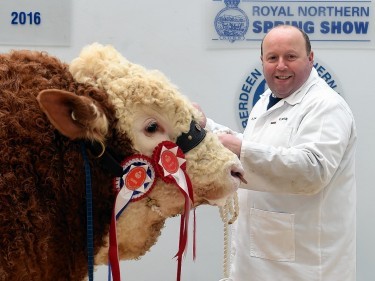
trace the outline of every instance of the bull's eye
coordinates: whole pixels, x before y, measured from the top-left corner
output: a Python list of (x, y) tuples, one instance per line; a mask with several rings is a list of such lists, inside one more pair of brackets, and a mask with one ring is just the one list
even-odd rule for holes
[(151, 122), (151, 124), (150, 122), (146, 128), (146, 132), (149, 133), (155, 133), (158, 129), (158, 124), (155, 122)]

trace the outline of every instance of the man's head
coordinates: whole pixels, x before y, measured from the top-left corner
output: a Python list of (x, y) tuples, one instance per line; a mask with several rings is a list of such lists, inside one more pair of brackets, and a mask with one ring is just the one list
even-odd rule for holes
[(261, 46), (261, 57), (263, 68), (263, 72), (267, 83), (273, 94), (281, 98), (284, 98), (290, 95), (301, 87), (305, 83), (309, 76), (313, 65), (313, 54), (308, 36), (300, 29), (296, 27), (288, 25), (281, 25), (270, 30), (263, 39)]

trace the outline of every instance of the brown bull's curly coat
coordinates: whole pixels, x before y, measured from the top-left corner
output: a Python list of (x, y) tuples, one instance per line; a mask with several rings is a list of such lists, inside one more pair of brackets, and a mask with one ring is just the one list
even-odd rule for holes
[[(87, 274), (86, 218), (85, 179), (80, 144), (63, 136), (53, 127), (39, 107), (36, 97), (41, 90), (54, 88), (88, 96), (103, 105), (107, 117), (115, 116), (113, 107), (109, 104), (105, 93), (93, 87), (74, 82), (67, 65), (45, 53), (26, 51), (15, 51), (8, 54), (0, 55), (0, 280), (82, 280)], [(95, 253), (104, 244), (103, 238), (108, 231), (114, 195), (111, 185), (111, 175), (105, 175), (94, 158), (89, 154), (93, 176), (94, 232)], [(122, 155), (128, 155), (132, 152), (126, 136), (111, 135), (106, 141), (114, 147), (123, 147)], [(110, 130), (115, 126), (116, 121), (113, 117), (109, 120)]]

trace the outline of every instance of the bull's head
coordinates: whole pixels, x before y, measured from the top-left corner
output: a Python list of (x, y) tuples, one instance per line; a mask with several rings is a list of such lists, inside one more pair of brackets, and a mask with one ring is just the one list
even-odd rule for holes
[[(243, 171), (238, 157), (221, 144), (216, 136), (210, 132), (206, 134), (198, 133), (198, 142), (192, 136), (193, 145), (189, 144), (189, 131), (195, 128), (200, 131), (198, 124), (203, 118), (200, 112), (158, 71), (149, 71), (140, 66), (129, 62), (110, 46), (94, 44), (83, 50), (80, 56), (71, 63), (70, 70), (76, 81), (90, 84), (106, 92), (110, 103), (115, 107), (116, 135), (125, 135), (130, 139), (132, 148), (136, 153), (151, 157), (158, 144), (164, 141), (177, 142), (186, 150), (186, 171), (192, 182), (194, 202), (195, 206), (206, 203), (220, 206), (239, 186)], [(118, 232), (120, 257), (124, 259), (136, 258), (145, 253), (155, 242), (164, 223), (165, 218), (183, 213), (184, 207), (184, 198), (179, 189), (172, 184), (157, 180), (156, 185), (146, 197), (135, 204), (130, 204), (118, 220)], [(56, 90), (44, 90), (38, 97), (41, 107), (58, 130), (70, 139), (83, 139), (104, 144), (106, 146), (109, 124), (101, 104), (86, 97), (80, 97), (70, 93)], [(97, 263), (105, 263), (107, 258), (106, 248), (96, 258)], [(115, 148), (121, 151), (121, 147)]]

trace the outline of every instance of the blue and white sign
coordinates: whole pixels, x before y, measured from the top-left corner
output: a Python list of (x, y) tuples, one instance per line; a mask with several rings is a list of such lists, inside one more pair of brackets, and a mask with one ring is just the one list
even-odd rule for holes
[(259, 48), (264, 35), (273, 27), (282, 24), (287, 24), (299, 27), (307, 33), (314, 47), (339, 48), (375, 48), (374, 12), (373, 1), (326, 0), (328, 1), (299, 0), (211, 0), (207, 12), (209, 21), (207, 25), (209, 30), (208, 43), (209, 48)]
[[(264, 78), (261, 63), (259, 65), (250, 70), (244, 77), (242, 83), (237, 91), (236, 100), (236, 119), (240, 129), (242, 132), (246, 127), (249, 115), (252, 108), (259, 99), (261, 94), (268, 88), (267, 84)], [(331, 88), (341, 95), (342, 95), (342, 90), (338, 79), (328, 67), (315, 58), (314, 59), (314, 66), (318, 73), (321, 78), (324, 79)]]
[(66, 46), (70, 44), (71, 22), (71, 0), (9, 0), (0, 0), (0, 44), (5, 45), (41, 46)]

